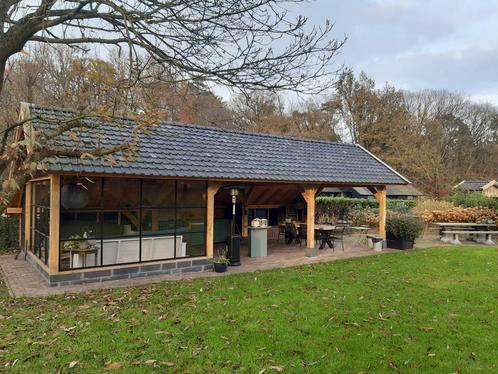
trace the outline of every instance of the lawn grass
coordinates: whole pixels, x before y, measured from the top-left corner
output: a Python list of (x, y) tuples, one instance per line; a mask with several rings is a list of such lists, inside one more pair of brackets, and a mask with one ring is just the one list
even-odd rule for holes
[(370, 372), (428, 372), (455, 373), (498, 372), (498, 248), (445, 247), (397, 253), (246, 274), (178, 282), (165, 282), (141, 288), (99, 291), (73, 296), (21, 299), (2, 298), (0, 302), (0, 366), (18, 373), (71, 372), (100, 372), (114, 369), (125, 372), (261, 372)]

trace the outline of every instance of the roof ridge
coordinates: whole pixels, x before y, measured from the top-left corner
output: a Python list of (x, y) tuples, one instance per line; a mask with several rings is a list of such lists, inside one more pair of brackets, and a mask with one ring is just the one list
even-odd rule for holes
[[(303, 142), (308, 142), (326, 144), (334, 144), (339, 146), (352, 147), (357, 145), (354, 143), (348, 143), (333, 141), (319, 139), (301, 138), (295, 136), (271, 134), (267, 133), (261, 133), (244, 130), (227, 129), (210, 125), (196, 124), (183, 122), (173, 121), (161, 120), (159, 124), (164, 125), (179, 126), (187, 128), (196, 128), (213, 130), (215, 131), (228, 133), (241, 134), (258, 137), (262, 137), (278, 139), (284, 139)], [(30, 103), (25, 103), (31, 108), (37, 108), (43, 110), (58, 111), (68, 113), (77, 113), (77, 111), (73, 109), (52, 107), (48, 107)], [(136, 122), (138, 121), (129, 116), (117, 116), (112, 116), (108, 121), (112, 118), (120, 120), (124, 120), (132, 122)]]
[(300, 138), (295, 136), (283, 135), (264, 133), (253, 132), (245, 130), (228, 129), (214, 126), (198, 124), (185, 123), (174, 121), (161, 121), (161, 123), (174, 126), (181, 126), (191, 128), (195, 128), (208, 129), (216, 131), (229, 133), (242, 134), (258, 137), (274, 138), (317, 143), (331, 144), (335, 144), (341, 146), (353, 147), (356, 146), (354, 143), (347, 143), (330, 141), (318, 139)]

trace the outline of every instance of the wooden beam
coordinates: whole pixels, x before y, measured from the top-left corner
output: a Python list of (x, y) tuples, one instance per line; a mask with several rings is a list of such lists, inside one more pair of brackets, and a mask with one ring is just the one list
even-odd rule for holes
[[(255, 186), (269, 188), (278, 188), (280, 189), (289, 187), (299, 192), (305, 186), (314, 183), (323, 187), (351, 187), (351, 183), (340, 183), (317, 181), (312, 181), (300, 182), (285, 180), (275, 180), (267, 179), (255, 181), (253, 178), (241, 179), (242, 178), (230, 179), (202, 178), (170, 176), (144, 175), (135, 175), (116, 173), (111, 176), (116, 178), (149, 179), (174, 180), (205, 181), (225, 183), (230, 183), (245, 184), (248, 186)], [(51, 174), (57, 174), (67, 176), (75, 176), (80, 177), (84, 176), (93, 177), (109, 177), (110, 173), (85, 173), (83, 174), (79, 172), (51, 172)], [(361, 184), (355, 184), (355, 187), (361, 187), (378, 186), (378, 184), (372, 183), (363, 183)]]
[(279, 208), (285, 205), (282, 204), (252, 204), (246, 206), (250, 209), (264, 209)]
[(318, 250), (315, 249), (314, 237), (315, 227), (315, 200), (316, 194), (319, 188), (315, 186), (306, 186), (302, 192), (302, 195), (307, 205), (307, 221), (306, 219), (307, 227), (307, 241), (306, 239), (307, 250), (306, 255), (309, 257), (313, 257), (318, 255)]
[(283, 195), (282, 193), (281, 199), (280, 201), (281, 205), (286, 205), (292, 203), (293, 201), (297, 199), (300, 194), (299, 189), (298, 191), (292, 190), (287, 190)]
[(379, 234), (382, 238), (386, 239), (386, 215), (387, 209), (386, 204), (387, 206), (386, 190), (386, 186), (378, 186), (374, 193), (374, 195), (377, 200), (379, 204), (379, 224), (378, 226)]
[(22, 208), (11, 207), (7, 207), (6, 210), (6, 214), (22, 214), (23, 210)]
[[(280, 196), (282, 195), (283, 191), (282, 189), (272, 189), (273, 193), (268, 193), (266, 194), (268, 195), (264, 196), (263, 203), (268, 204), (275, 203), (275, 199)], [(269, 192), (271, 191), (266, 191)]]
[(209, 259), (214, 257), (214, 204), (215, 196), (218, 191), (223, 184), (223, 182), (219, 182), (209, 181), (207, 187), (207, 192), (206, 223), (206, 244), (205, 242), (206, 250), (206, 255)]
[(32, 197), (32, 185), (29, 181), (25, 187), (25, 218), (24, 216), (25, 222), (25, 232), (24, 239), (26, 247), (24, 249), (26, 252), (31, 249), (31, 237), (32, 205), (31, 201)]
[(51, 175), (50, 192), (50, 208), (49, 253), (48, 266), (50, 275), (57, 273), (59, 265), (59, 241), (60, 209), (60, 175)]
[(260, 197), (264, 195), (265, 191), (264, 189), (259, 188), (259, 186), (253, 188), (247, 201), (248, 204), (253, 205), (258, 203)]
[(242, 206), (242, 237), (247, 238), (249, 235), (248, 229), (249, 225), (248, 214), (248, 208), (247, 204), (243, 203)]
[(248, 208), (249, 210), (247, 203), (248, 194), (244, 193), (240, 195), (240, 200), (242, 204), (242, 229), (241, 236), (245, 238), (247, 238), (249, 234), (248, 227), (249, 227), (248, 214)]

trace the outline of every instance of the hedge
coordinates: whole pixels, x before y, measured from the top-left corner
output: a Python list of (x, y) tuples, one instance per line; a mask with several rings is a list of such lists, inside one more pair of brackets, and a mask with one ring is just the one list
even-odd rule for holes
[[(378, 201), (375, 199), (366, 199), (341, 197), (319, 196), (316, 200), (316, 210), (318, 215), (334, 216), (341, 219), (347, 218), (352, 211), (362, 209), (375, 210), (379, 208)], [(387, 209), (393, 211), (402, 213), (406, 213), (416, 206), (416, 200), (391, 200), (387, 199)]]
[(18, 248), (18, 244), (19, 238), (18, 236), (19, 232), (19, 216), (0, 216), (0, 252), (9, 249)]
[(486, 208), (498, 210), (498, 198), (494, 197), (487, 197), (482, 194), (483, 193), (476, 192), (472, 193), (462, 193), (456, 194), (449, 196), (446, 200), (452, 203), (457, 206), (460, 206), (466, 208), (478, 207), (479, 208)]

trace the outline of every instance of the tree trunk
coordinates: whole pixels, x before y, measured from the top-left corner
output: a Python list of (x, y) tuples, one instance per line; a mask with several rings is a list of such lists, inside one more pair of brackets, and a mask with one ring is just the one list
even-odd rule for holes
[(5, 75), (6, 61), (0, 60), (0, 95), (2, 92), (5, 79)]

